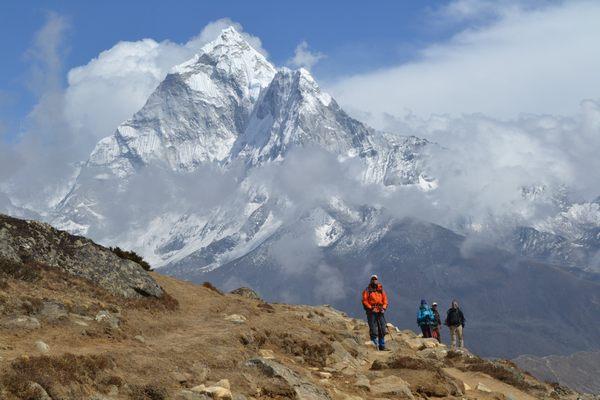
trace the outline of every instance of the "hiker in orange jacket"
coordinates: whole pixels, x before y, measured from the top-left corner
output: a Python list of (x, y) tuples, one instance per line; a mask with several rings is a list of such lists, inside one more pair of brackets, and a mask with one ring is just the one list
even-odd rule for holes
[(367, 319), (369, 327), (370, 338), (377, 348), (382, 351), (386, 350), (385, 345), (386, 323), (384, 314), (388, 306), (387, 296), (380, 282), (379, 284), (377, 275), (372, 275), (369, 284), (362, 294), (362, 303), (367, 315)]

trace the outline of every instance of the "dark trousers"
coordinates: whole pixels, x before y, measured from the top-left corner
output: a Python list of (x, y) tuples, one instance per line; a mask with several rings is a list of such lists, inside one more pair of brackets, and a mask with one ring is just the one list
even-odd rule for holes
[(431, 327), (428, 325), (424, 325), (422, 326), (421, 327), (422, 333), (424, 338), (431, 338), (432, 336), (431, 331)]
[(369, 327), (369, 332), (371, 340), (379, 339), (379, 342), (382, 343), (384, 339), (386, 332), (386, 323), (384, 313), (369, 311), (368, 309), (367, 314), (367, 320)]

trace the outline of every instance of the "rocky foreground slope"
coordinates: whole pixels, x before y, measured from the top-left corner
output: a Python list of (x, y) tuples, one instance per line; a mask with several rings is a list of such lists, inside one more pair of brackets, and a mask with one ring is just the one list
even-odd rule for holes
[[(488, 361), (466, 352), (452, 352), (430, 339), (419, 338), (412, 332), (391, 328), (388, 340), (391, 352), (379, 352), (367, 345), (367, 325), (328, 306), (313, 307), (266, 303), (249, 289), (223, 294), (209, 284), (201, 286), (152, 273), (146, 278), (162, 290), (160, 296), (129, 296), (102, 283), (76, 274), (78, 269), (94, 268), (94, 257), (113, 261), (97, 264), (98, 268), (108, 265), (120, 269), (120, 262), (105, 254), (106, 249), (80, 238), (88, 250), (86, 258), (77, 259), (79, 247), (68, 247), (62, 252), (52, 243), (70, 242), (74, 238), (49, 230), (46, 253), (58, 252), (53, 265), (8, 258), (0, 252), (0, 398), (41, 400), (76, 399), (102, 400), (115, 399), (155, 400), (168, 399), (302, 399), (306, 400), (411, 399), (575, 399), (582, 396), (566, 388), (538, 381), (507, 361)], [(10, 248), (15, 239), (8, 232), (25, 228), (15, 221), (4, 219), (0, 244), (3, 249)], [(124, 280), (138, 274), (119, 270)]]

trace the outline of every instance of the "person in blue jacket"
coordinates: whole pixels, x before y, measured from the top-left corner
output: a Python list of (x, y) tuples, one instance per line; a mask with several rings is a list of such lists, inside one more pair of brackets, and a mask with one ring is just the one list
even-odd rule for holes
[(417, 323), (421, 329), (424, 338), (432, 338), (431, 328), (435, 323), (435, 317), (433, 312), (427, 303), (425, 299), (422, 299), (419, 309), (417, 313)]

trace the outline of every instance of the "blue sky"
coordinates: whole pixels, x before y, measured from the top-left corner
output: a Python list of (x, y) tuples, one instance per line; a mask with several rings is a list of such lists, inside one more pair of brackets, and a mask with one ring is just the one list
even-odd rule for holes
[(240, 1), (218, 2), (184, 1), (106, 1), (98, 2), (76, 1), (26, 1), (6, 0), (0, 3), (0, 47), (3, 60), (0, 64), (1, 118), (11, 135), (36, 102), (35, 95), (26, 88), (30, 61), (26, 55), (36, 34), (46, 22), (50, 12), (63, 16), (67, 23), (63, 46), (64, 50), (63, 69), (65, 73), (73, 67), (84, 64), (119, 41), (134, 41), (146, 38), (183, 43), (198, 33), (208, 22), (226, 17), (242, 24), (246, 31), (260, 38), (272, 61), (281, 66), (293, 55), (295, 46), (304, 40), (314, 49), (327, 55), (314, 70), (315, 76), (325, 79), (344, 74), (368, 70), (410, 59), (418, 49), (431, 42), (438, 41), (452, 34), (456, 27), (429, 24), (432, 12), (445, 3), (437, 1), (383, 1), (368, 7), (361, 1), (312, 1), (292, 2), (272, 1), (256, 2)]

